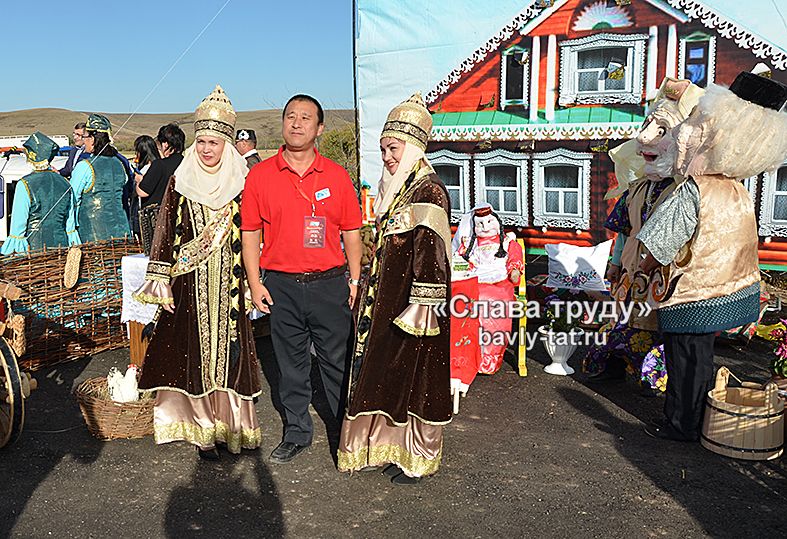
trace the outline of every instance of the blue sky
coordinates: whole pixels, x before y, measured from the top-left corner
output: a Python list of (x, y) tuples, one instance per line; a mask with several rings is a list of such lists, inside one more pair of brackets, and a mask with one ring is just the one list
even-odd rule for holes
[[(149, 0), (92, 2), (40, 0), (34, 3), (3, 0), (0, 29), (4, 60), (0, 82), (0, 111), (48, 107), (128, 113), (136, 109), (166, 71), (227, 0)], [(353, 108), (352, 43), (352, 2), (348, 0), (232, 0), (141, 108), (140, 112), (189, 112), (220, 82), (238, 110), (278, 108), (294, 93), (309, 93), (321, 100), (326, 108)]]
[[(40, 0), (35, 3), (3, 0), (0, 34), (5, 60), (0, 77), (0, 111), (45, 107), (130, 113), (142, 105), (139, 112), (188, 112), (218, 83), (222, 84), (238, 110), (278, 108), (295, 92), (312, 93), (328, 108), (349, 108), (353, 107), (352, 0), (230, 0), (223, 11), (143, 105), (142, 101), (194, 38), (223, 6), (227, 0), (138, 0), (122, 3), (110, 0), (99, 3)], [(381, 28), (371, 49), (382, 43), (387, 50), (400, 48), (410, 52), (405, 68), (408, 73), (417, 72), (422, 91), (428, 89), (530, 2), (524, 0), (358, 0), (369, 11), (390, 10), (399, 14), (395, 23)], [(787, 49), (787, 31), (781, 15), (787, 15), (787, 6), (779, 13), (773, 0), (709, 0), (705, 2)], [(423, 36), (429, 35), (432, 41), (425, 47)]]

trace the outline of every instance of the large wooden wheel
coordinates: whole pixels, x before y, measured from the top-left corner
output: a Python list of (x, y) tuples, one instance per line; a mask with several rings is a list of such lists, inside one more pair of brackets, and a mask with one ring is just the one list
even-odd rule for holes
[(0, 337), (0, 448), (15, 441), (22, 432), (24, 421), (24, 402), (22, 390), (21, 374), (17, 362), (17, 358), (5, 338)]

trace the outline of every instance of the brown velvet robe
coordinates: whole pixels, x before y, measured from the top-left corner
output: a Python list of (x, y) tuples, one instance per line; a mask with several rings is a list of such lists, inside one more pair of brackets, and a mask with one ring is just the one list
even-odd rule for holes
[[(188, 249), (181, 249), (203, 231), (211, 216), (206, 207), (187, 199), (176, 191), (173, 177), (166, 188), (157, 220), (146, 279), (152, 280), (154, 285), (170, 284), (176, 312), (171, 314), (161, 309), (155, 332), (147, 350), (139, 389), (169, 389), (195, 397), (205, 396), (217, 390), (230, 392), (247, 401), (260, 393), (259, 368), (249, 320), (245, 313), (243, 271), (240, 262), (240, 219), (237, 201), (232, 203), (230, 232), (212, 256), (187, 273), (169, 278), (177, 256), (183, 257)], [(147, 295), (149, 301), (162, 303)]]
[[(451, 418), (449, 317), (437, 318), (440, 334), (432, 336), (414, 336), (393, 323), (411, 303), (418, 303), (419, 284), (444, 285), (445, 294), (450, 298), (450, 278), (448, 257), (443, 240), (432, 228), (418, 226), (404, 233), (387, 236), (376, 256), (380, 256), (379, 271), (369, 277), (369, 282), (379, 281), (375, 297), (367, 298), (367, 287), (359, 297), (365, 302), (373, 301), (372, 317), (367, 316), (361, 305), (357, 327), (359, 334), (368, 331), (368, 339), (363, 350), (355, 350), (348, 415), (352, 418), (360, 414), (379, 411), (389, 416), (396, 423), (405, 424), (410, 414), (428, 423), (448, 423)], [(449, 214), (450, 205), (445, 187), (436, 175), (430, 175), (418, 180), (408, 180), (409, 188), (398, 206), (410, 203), (428, 203), (441, 207)], [(436, 301), (443, 301), (446, 296), (441, 296)], [(437, 302), (423, 303), (429, 305)]]
[[(445, 235), (450, 242), (450, 230), (447, 225), (450, 206), (446, 188), (435, 174), (411, 175), (387, 216), (395, 216), (396, 210), (415, 204), (425, 211), (408, 223), (407, 219), (382, 223), (383, 238), (376, 253), (377, 263), (359, 297), (356, 345), (354, 351), (347, 415), (343, 423), (338, 456), (339, 470), (348, 471), (390, 463), (397, 464), (407, 475), (417, 477), (434, 473), (439, 466), (442, 453), (442, 426), (451, 420), (449, 316), (438, 318), (431, 309), (450, 295), (450, 271)], [(439, 222), (447, 231), (442, 235), (435, 231)], [(398, 228), (402, 233), (391, 233)]]

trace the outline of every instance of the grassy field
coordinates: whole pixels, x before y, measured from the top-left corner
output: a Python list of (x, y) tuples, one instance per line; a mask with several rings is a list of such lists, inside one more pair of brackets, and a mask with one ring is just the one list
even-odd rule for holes
[[(71, 136), (73, 125), (81, 121), (85, 121), (89, 113), (64, 109), (42, 108), (5, 112), (0, 112), (0, 136), (23, 135), (29, 134), (37, 130), (49, 135), (66, 135)], [(115, 143), (119, 150), (127, 151), (132, 148), (134, 139), (141, 134), (155, 136), (160, 126), (170, 122), (178, 123), (187, 135), (187, 145), (193, 138), (193, 112), (183, 113), (151, 114), (136, 114), (121, 131), (120, 127), (128, 120), (129, 114), (105, 113), (113, 125)], [(254, 129), (257, 135), (259, 148), (276, 148), (281, 144), (280, 130), (281, 110), (258, 110), (256, 111), (242, 111), (238, 113), (237, 127)], [(327, 110), (326, 115), (326, 131), (354, 122), (354, 114), (352, 110)]]

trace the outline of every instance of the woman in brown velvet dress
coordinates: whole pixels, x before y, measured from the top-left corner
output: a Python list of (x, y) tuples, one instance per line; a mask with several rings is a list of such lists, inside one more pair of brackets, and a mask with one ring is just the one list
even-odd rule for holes
[(441, 460), (443, 428), (451, 419), (449, 317), (437, 317), (433, 307), (450, 297), (450, 254), (449, 199), (446, 189), (425, 158), (424, 153), (431, 128), (431, 118), (420, 95), (417, 94), (391, 111), (381, 136), (381, 148), (385, 167), (374, 209), (379, 220), (378, 237), (368, 283), (361, 294), (347, 412), (342, 428), (338, 457), (339, 471), (366, 470), (388, 465), (383, 471), (397, 484), (416, 483), (420, 477), (436, 473)]
[(245, 314), (244, 289), (242, 278), (239, 202), (247, 170), (245, 161), (233, 146), (235, 113), (222, 88), (218, 88), (199, 105), (195, 115), (195, 143), (189, 148), (166, 188), (157, 221), (145, 283), (135, 295), (138, 300), (162, 306), (155, 331), (147, 351), (139, 388), (158, 391), (154, 413), (154, 433), (157, 444), (180, 440), (196, 445), (202, 458), (217, 460), (216, 443), (223, 443), (231, 453), (259, 447), (261, 438), (253, 398), (260, 393), (259, 369), (249, 321)]

